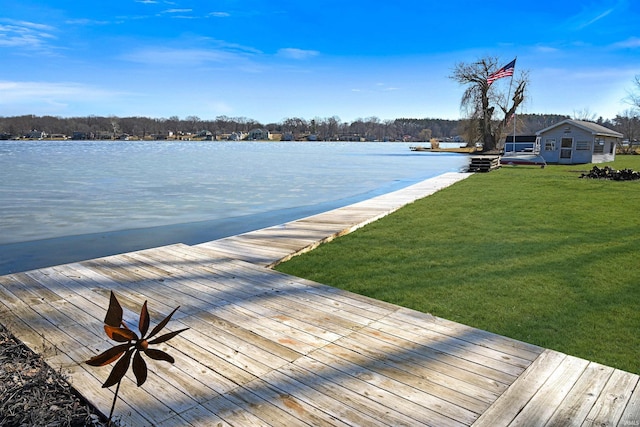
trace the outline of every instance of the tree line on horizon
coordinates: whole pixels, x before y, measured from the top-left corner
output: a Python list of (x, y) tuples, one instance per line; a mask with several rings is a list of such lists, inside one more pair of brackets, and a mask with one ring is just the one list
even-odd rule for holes
[[(273, 134), (288, 135), (295, 139), (304, 139), (312, 134), (318, 140), (412, 141), (447, 140), (464, 140), (466, 119), (454, 120), (426, 118), (399, 118), (392, 120), (382, 120), (376, 117), (371, 117), (343, 123), (337, 116), (308, 120), (298, 117), (288, 118), (276, 123), (263, 123), (243, 117), (219, 116), (211, 120), (203, 120), (196, 116), (189, 116), (183, 119), (176, 116), (165, 118), (100, 116), (70, 117), (23, 115), (10, 117), (0, 117), (0, 134), (4, 139), (28, 137), (34, 131), (44, 132), (49, 136), (53, 135), (71, 137), (75, 134), (83, 134), (98, 139), (118, 139), (125, 136), (143, 139), (163, 139), (171, 135), (176, 138), (182, 136), (196, 137), (206, 135), (213, 136), (217, 139), (230, 134), (246, 134), (255, 129), (264, 129)], [(516, 116), (516, 132), (521, 135), (533, 135), (538, 131), (570, 117), (556, 114), (521, 114)], [(640, 136), (640, 124), (638, 117), (617, 115), (613, 120), (573, 117), (593, 121), (622, 133), (632, 141)]]

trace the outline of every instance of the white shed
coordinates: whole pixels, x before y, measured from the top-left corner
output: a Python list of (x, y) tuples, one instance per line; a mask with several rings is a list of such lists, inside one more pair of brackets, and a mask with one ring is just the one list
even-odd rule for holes
[(540, 155), (549, 163), (571, 164), (594, 163), (601, 163), (615, 160), (616, 146), (622, 142), (623, 134), (591, 122), (568, 119), (536, 132), (537, 140), (540, 144)]

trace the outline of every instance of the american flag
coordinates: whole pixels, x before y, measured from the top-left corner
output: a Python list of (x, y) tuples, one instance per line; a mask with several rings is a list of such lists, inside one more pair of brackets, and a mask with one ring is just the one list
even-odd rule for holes
[(487, 81), (488, 85), (491, 85), (494, 81), (504, 77), (512, 76), (514, 73), (516, 59), (515, 59), (497, 71), (488, 76)]

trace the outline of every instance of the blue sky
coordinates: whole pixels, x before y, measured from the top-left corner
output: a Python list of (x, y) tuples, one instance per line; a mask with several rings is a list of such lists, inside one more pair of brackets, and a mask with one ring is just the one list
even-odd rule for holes
[(455, 64), (491, 55), (505, 64), (517, 56), (516, 72), (528, 70), (531, 90), (521, 112), (568, 114), (586, 112), (609, 119), (631, 107), (623, 100), (633, 88), (633, 78), (640, 73), (640, 0), (565, 1), (541, 0), (535, 2), (454, 0), (433, 2), (422, 0), (369, 1), (303, 0), (121, 0), (80, 2), (73, 0), (0, 0), (0, 116), (30, 114), (68, 117), (95, 115), (142, 116), (161, 118), (196, 116), (207, 120), (218, 116), (245, 117), (267, 123), (290, 117), (312, 118), (337, 116), (344, 121), (373, 117), (383, 120), (402, 117), (458, 119), (461, 115), (459, 105), (463, 88), (448, 78)]

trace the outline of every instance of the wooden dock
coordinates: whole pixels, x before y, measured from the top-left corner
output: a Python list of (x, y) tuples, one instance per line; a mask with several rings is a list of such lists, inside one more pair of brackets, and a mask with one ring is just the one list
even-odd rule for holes
[(102, 329), (110, 292), (114, 290), (125, 310), (125, 320), (135, 327), (141, 304), (147, 299), (153, 326), (179, 304), (180, 308), (166, 329), (191, 328), (159, 347), (176, 358), (175, 364), (150, 361), (148, 382), (138, 389), (131, 374), (123, 382), (116, 411), (123, 426), (491, 426), (640, 425), (640, 389), (636, 375), (299, 278), (264, 268), (283, 259), (346, 233), (467, 176), (463, 174), (447, 174), (394, 193), (287, 224), (195, 246), (178, 244), (0, 277), (0, 322), (32, 349), (42, 354), (50, 365), (68, 375), (73, 386), (104, 413), (109, 411), (113, 390), (101, 388), (111, 367), (93, 368), (81, 362), (113, 345)]

